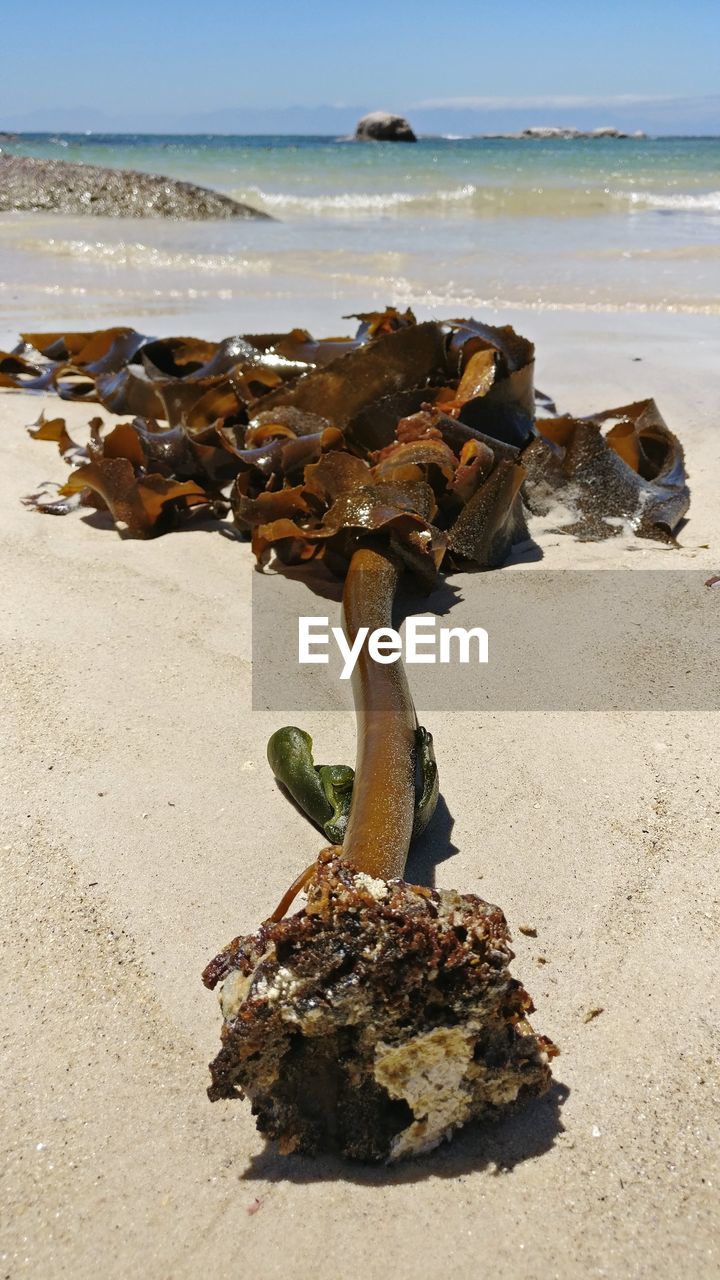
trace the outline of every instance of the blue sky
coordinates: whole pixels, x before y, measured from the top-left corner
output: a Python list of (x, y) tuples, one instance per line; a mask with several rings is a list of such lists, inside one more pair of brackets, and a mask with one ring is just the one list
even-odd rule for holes
[(119, 5), (77, 0), (64, 10), (53, 0), (16, 1), (3, 16), (3, 74), (0, 86), (0, 127), (66, 128), (77, 113), (77, 127), (148, 127), (211, 128), (247, 122), (291, 129), (293, 107), (303, 108), (296, 118), (305, 127), (326, 123), (329, 133), (362, 109), (380, 107), (405, 112), (423, 128), (504, 128), (523, 123), (623, 123), (625, 127), (659, 127), (657, 131), (720, 132), (720, 0), (608, 0), (592, 6), (579, 0), (524, 0), (484, 6), (475, 0), (357, 0), (352, 5), (320, 0), (303, 5), (296, 0), (246, 4), (221, 0), (124, 0)]

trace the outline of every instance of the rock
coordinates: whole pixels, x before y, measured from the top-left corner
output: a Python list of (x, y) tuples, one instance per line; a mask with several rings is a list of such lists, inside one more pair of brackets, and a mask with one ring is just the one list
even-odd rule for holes
[(280, 1154), (329, 1152), (368, 1162), (391, 1162), (427, 1153), (471, 1120), (489, 1117), (546, 1092), (551, 1083), (550, 1060), (558, 1051), (547, 1038), (535, 1034), (526, 1017), (533, 1007), (529, 996), (508, 969), (512, 956), (505, 918), (499, 909), (473, 895), (423, 889), (400, 880), (387, 881), (352, 871), (337, 847), (321, 852), (308, 888), (306, 909), (278, 922), (267, 921), (256, 935), (237, 938), (205, 968), (205, 985), (218, 987), (223, 1018), (222, 1046), (211, 1067), (210, 1099), (248, 1096), (259, 1131), (280, 1142)]
[(417, 138), (407, 120), (399, 116), (379, 111), (368, 114), (361, 119), (356, 126), (355, 140), (372, 141), (416, 142)]
[(583, 139), (598, 139), (609, 138), (613, 139), (642, 138), (646, 136), (641, 131), (637, 131), (631, 135), (623, 132), (612, 126), (606, 126), (587, 131), (568, 127), (535, 126), (527, 128), (518, 134), (499, 135), (512, 138), (525, 138), (545, 140), (550, 139), (572, 140)]
[(578, 131), (574, 129), (546, 126), (533, 126), (522, 131), (519, 136), (523, 138), (529, 138), (545, 140), (558, 138), (563, 139), (576, 138), (578, 135)]
[(185, 182), (133, 171), (59, 161), (0, 155), (0, 212), (57, 212), (65, 214), (139, 218), (162, 218), (178, 220), (244, 219), (269, 219), (269, 215), (214, 191)]
[(611, 126), (598, 127), (592, 130), (583, 130), (571, 127), (549, 126), (533, 126), (517, 132), (475, 135), (487, 139), (502, 139), (517, 140), (521, 139), (550, 140), (622, 139), (645, 139), (648, 135), (640, 130), (629, 133), (623, 132)]

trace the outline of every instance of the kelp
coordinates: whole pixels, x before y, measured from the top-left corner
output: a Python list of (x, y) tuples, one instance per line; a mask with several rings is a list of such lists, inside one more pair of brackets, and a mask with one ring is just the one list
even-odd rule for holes
[(443, 367), (445, 353), (444, 336), (440, 325), (429, 322), (382, 333), (323, 367), (301, 376), (293, 386), (269, 394), (266, 405), (287, 404), (329, 417), (340, 429), (348, 425), (354, 414), (372, 401), (403, 387), (427, 384)]
[[(55, 515), (83, 505), (104, 509), (125, 537), (154, 537), (200, 515), (219, 521), (231, 513), (238, 534), (249, 537), (260, 567), (272, 556), (290, 565), (318, 559), (343, 578), (343, 626), (349, 643), (391, 627), (397, 589), (406, 568), (430, 589), (440, 569), (497, 568), (528, 535), (526, 512), (548, 514), (563, 505), (571, 514), (563, 529), (580, 538), (603, 538), (623, 530), (671, 542), (689, 503), (682, 448), (650, 400), (581, 418), (536, 416), (533, 345), (510, 329), (465, 319), (417, 324), (411, 313), (391, 309), (362, 316), (355, 337), (319, 340), (298, 329), (283, 335), (234, 336), (219, 344), (186, 337), (155, 341), (119, 328), (94, 334), (34, 334), (0, 360), (0, 381), (19, 388), (55, 389), (60, 397), (96, 401), (119, 415), (109, 430), (95, 417), (84, 445), (73, 440), (62, 417), (39, 418), (31, 436), (55, 444), (71, 473), (53, 497), (44, 485), (27, 503)], [(432, 819), (440, 787), (431, 736), (419, 723), (402, 661), (377, 663), (362, 642), (351, 677), (357, 727), (356, 767), (314, 764), (311, 735), (293, 726), (277, 730), (268, 743), (268, 760), (277, 779), (333, 846), (296, 878), (255, 938), (232, 942), (205, 970), (205, 982), (223, 986), (224, 1043), (212, 1067), (211, 1096), (228, 1096), (239, 1086), (251, 1099), (261, 1130), (281, 1140), (281, 1151), (332, 1149), (367, 1160), (422, 1153), (471, 1118), (547, 1090), (554, 1046), (529, 1027), (530, 998), (507, 971), (507, 930), (500, 910), (477, 899), (407, 886), (404, 881), (410, 843)], [(439, 1036), (451, 1073), (433, 1086), (434, 1058), (418, 1057), (418, 1048)], [(398, 1111), (397, 1083), (404, 1075), (423, 1080)], [(306, 909), (279, 923), (302, 888), (308, 893)], [(278, 942), (277, 965), (267, 949), (268, 937)], [(378, 1075), (389, 1046), (393, 1066)]]
[[(333, 845), (342, 845), (346, 833), (353, 792), (354, 768), (346, 765), (316, 765), (313, 758), (311, 735), (295, 726), (287, 726), (273, 732), (267, 744), (267, 758), (276, 779), (310, 820)], [(418, 726), (415, 732), (418, 763), (412, 836), (416, 838), (424, 832), (434, 814), (439, 796), (439, 783), (432, 736), (424, 727)]]
[[(545, 515), (559, 504), (565, 506), (571, 519), (559, 528), (583, 541), (610, 538), (626, 528), (640, 537), (675, 543), (675, 531), (688, 510), (690, 495), (686, 480), (683, 449), (676, 436), (669, 430), (652, 399), (581, 418), (561, 417), (538, 422), (539, 438), (522, 454), (527, 473), (525, 495), (530, 511)], [(602, 427), (612, 423), (605, 435)]]
[(456, 362), (460, 377), (454, 399), (443, 406), (447, 412), (453, 413), (465, 424), (508, 444), (521, 447), (533, 438), (535, 403), (533, 378), (534, 364), (534, 345), (508, 326), (496, 327), (483, 324), (471, 319), (446, 322), (450, 332), (448, 350), (451, 373)]
[(199, 506), (220, 515), (228, 509), (222, 498), (216, 460), (228, 457), (226, 449), (202, 443), (181, 429), (160, 430), (155, 422), (136, 419), (131, 423), (120, 423), (107, 434), (103, 434), (101, 418), (92, 419), (87, 446), (80, 446), (68, 435), (64, 419), (47, 419), (43, 415), (28, 431), (33, 438), (54, 441), (66, 463), (78, 464), (65, 483), (52, 490), (46, 485), (25, 500), (27, 505), (51, 514), (64, 514), (80, 505), (108, 510), (121, 537), (144, 538), (174, 529)]
[(411, 312), (392, 308), (351, 317), (359, 322), (355, 335), (317, 339), (301, 328), (281, 334), (234, 335), (217, 343), (189, 336), (155, 339), (123, 327), (93, 332), (26, 333), (15, 351), (0, 355), (0, 384), (27, 390), (55, 390), (61, 398), (93, 401), (123, 420), (104, 432), (94, 419), (87, 447), (71, 442), (61, 417), (35, 424), (33, 437), (53, 441), (76, 470), (54, 495), (45, 486), (26, 501), (54, 515), (84, 504), (107, 508), (124, 537), (149, 537), (167, 531), (202, 510), (213, 519), (231, 512), (237, 529), (251, 538), (260, 564), (272, 553), (290, 564), (320, 557), (339, 573), (364, 539), (381, 536), (429, 583), (439, 565), (490, 568), (503, 563), (514, 545), (528, 537), (526, 514), (545, 514), (563, 504), (572, 514), (560, 528), (580, 538), (605, 538), (629, 528), (640, 536), (672, 541), (689, 503), (682, 448), (650, 400), (581, 418), (536, 416), (533, 344), (508, 326), (495, 327), (470, 318), (417, 323)]
[(306, 732), (292, 725), (275, 731), (267, 745), (268, 762), (276, 778), (289, 793), (297, 804), (332, 844), (342, 844), (346, 828), (352, 793), (354, 771), (351, 767), (342, 765), (315, 765), (312, 752), (312, 737)]
[(449, 544), (456, 556), (485, 568), (498, 567), (504, 563), (514, 545), (528, 539), (528, 533), (520, 493), (525, 476), (525, 468), (508, 461), (500, 461), (482, 485), (463, 507), (451, 530)]

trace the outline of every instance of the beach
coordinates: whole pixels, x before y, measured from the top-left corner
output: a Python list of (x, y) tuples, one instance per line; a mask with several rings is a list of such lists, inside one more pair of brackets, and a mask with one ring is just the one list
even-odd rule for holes
[[(63, 478), (63, 461), (23, 430), (43, 409), (80, 429), (97, 406), (2, 390), (3, 719), (6, 749), (2, 852), (3, 996), (10, 1066), (0, 1110), (9, 1156), (4, 1182), (3, 1275), (70, 1277), (229, 1277), (245, 1271), (322, 1280), (492, 1272), (517, 1278), (716, 1276), (718, 1264), (717, 1029), (711, 1005), (717, 980), (717, 711), (432, 712), (432, 722), (451, 833), (437, 866), (427, 843), (416, 874), (499, 903), (507, 917), (516, 953), (513, 970), (534, 997), (533, 1024), (560, 1045), (552, 1090), (525, 1110), (486, 1128), (471, 1127), (429, 1156), (389, 1169), (281, 1156), (258, 1135), (246, 1103), (207, 1100), (208, 1062), (218, 1048), (219, 1011), (199, 974), (220, 947), (264, 918), (295, 875), (317, 855), (319, 836), (278, 793), (264, 758), (278, 715), (252, 707), (250, 609), (253, 558), (249, 546), (202, 527), (145, 542), (121, 540), (91, 514), (46, 518), (20, 505), (40, 480)], [(216, 228), (203, 242), (172, 225), (154, 242), (147, 228), (54, 226), (56, 241), (94, 245), (93, 250), (34, 251), (50, 223), (0, 218), (2, 340), (18, 330), (130, 322), (152, 333), (190, 332), (209, 337), (303, 324), (337, 332), (341, 312), (381, 301), (413, 302), (421, 319), (471, 308), (493, 323), (511, 323), (537, 343), (536, 385), (578, 415), (652, 396), (685, 447), (693, 500), (678, 548), (625, 536), (582, 545), (537, 519), (530, 529), (543, 557), (513, 562), (507, 575), (574, 568), (720, 571), (720, 519), (717, 500), (720, 291), (696, 263), (713, 260), (710, 229), (657, 231), (656, 254), (680, 249), (686, 278), (656, 279), (648, 306), (640, 274), (614, 279), (597, 266), (599, 297), (589, 306), (587, 226), (582, 261), (547, 292), (542, 279), (523, 297), (523, 271), (542, 271), (542, 244), (525, 267), (509, 253), (481, 310), (487, 256), (519, 241), (507, 218), (475, 231), (474, 264), (441, 296), (433, 236), (452, 241), (451, 221), (384, 223), (382, 250), (376, 220), (327, 225), (321, 267), (299, 260), (308, 222), (243, 224), (231, 245)], [(354, 718), (342, 712), (313, 712), (312, 733), (327, 760), (354, 758)], [(402, 271), (368, 271), (369, 254), (399, 252), (403, 237), (424, 274), (404, 293)], [(482, 602), (483, 576), (463, 575), (462, 592)], [(554, 221), (553, 254), (573, 265)], [(341, 283), (328, 284), (328, 256), (339, 262)], [(654, 635), (648, 619), (646, 661), (652, 667)], [(612, 234), (627, 243), (629, 213)], [(655, 234), (651, 226), (637, 241), (640, 256)]]
[(40, 315), (48, 327), (128, 323), (160, 333), (200, 330), (207, 337), (301, 325), (314, 329), (338, 324), (342, 314), (394, 304), (439, 316), (518, 308), (532, 312), (720, 314), (720, 252), (718, 245), (720, 142), (714, 138), (570, 141), (422, 139), (415, 146), (398, 148), (311, 138), (163, 138), (44, 135), (1, 145), (3, 155), (35, 155), (47, 160), (115, 166), (197, 183), (273, 216), (277, 221), (183, 222), (13, 214), (0, 214), (0, 342), (11, 343), (19, 327), (34, 328)]

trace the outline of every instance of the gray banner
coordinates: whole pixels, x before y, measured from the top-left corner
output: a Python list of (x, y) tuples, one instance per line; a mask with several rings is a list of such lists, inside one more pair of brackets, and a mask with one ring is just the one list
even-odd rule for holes
[[(562, 710), (711, 710), (720, 708), (720, 590), (706, 586), (707, 571), (578, 571), (512, 570), (493, 573), (454, 575), (429, 596), (414, 595), (409, 580), (397, 598), (394, 624), (408, 649), (408, 618), (425, 619), (415, 626), (423, 641), (415, 652), (435, 662), (404, 663), (417, 710), (557, 711)], [(340, 627), (340, 583), (304, 569), (283, 574), (256, 574), (253, 583), (253, 708), (289, 712), (352, 707), (351, 682), (340, 677), (347, 662), (330, 630)], [(442, 639), (442, 629), (483, 629), (487, 634), (487, 663), (477, 661), (483, 644), (471, 637), (467, 662), (458, 661), (461, 645), (457, 637)], [(327, 656), (327, 664), (299, 662), (301, 627), (312, 635), (311, 654)]]

